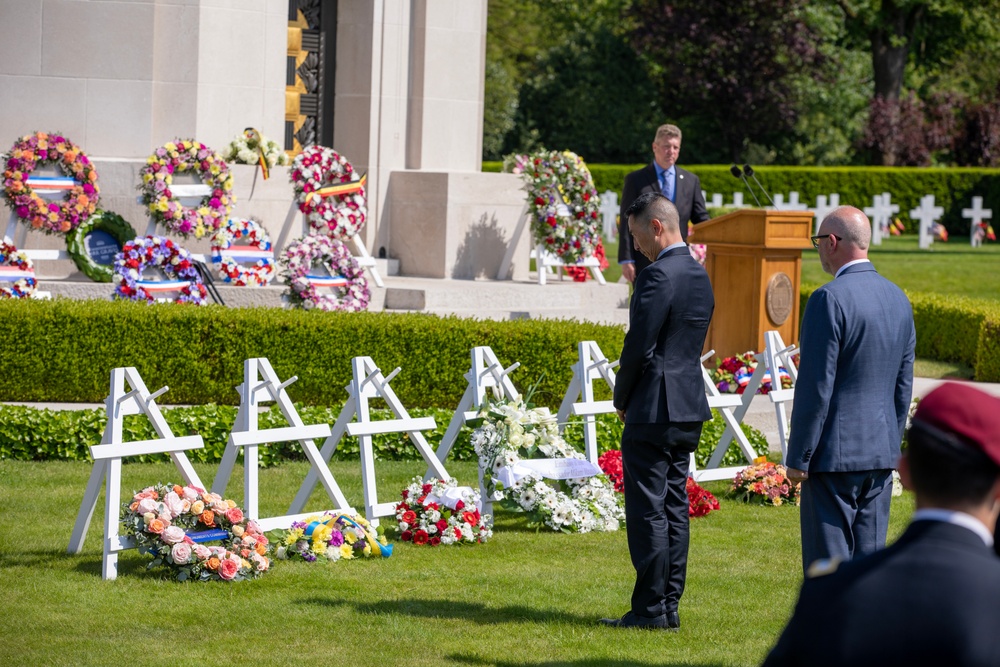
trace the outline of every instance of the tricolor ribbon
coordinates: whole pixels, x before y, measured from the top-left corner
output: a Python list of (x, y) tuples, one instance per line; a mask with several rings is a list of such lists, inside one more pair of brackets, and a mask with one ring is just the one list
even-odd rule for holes
[(24, 183), (36, 191), (61, 191), (70, 190), (79, 185), (79, 182), (70, 177), (51, 177), (29, 176)]
[(35, 279), (35, 274), (33, 270), (23, 270), (15, 266), (0, 266), (0, 281), (11, 282), (16, 282), (22, 279)]
[(306, 194), (305, 203), (309, 204), (314, 196), (318, 196), (322, 198), (339, 195), (350, 194), (360, 191), (365, 186), (366, 180), (366, 174), (356, 181), (339, 185), (325, 187)]
[(250, 245), (244, 246), (236, 245), (226, 249), (219, 250), (217, 254), (213, 256), (213, 261), (217, 261), (224, 257), (236, 260), (261, 260), (270, 261), (274, 259), (274, 254), (272, 250), (265, 250), (255, 245)]
[(309, 523), (304, 530), (304, 537), (311, 537), (312, 533), (321, 525), (325, 526), (342, 519), (346, 522), (358, 528), (364, 533), (366, 541), (371, 549), (372, 553), (378, 552), (383, 557), (389, 558), (392, 555), (393, 545), (383, 545), (377, 541), (376, 535), (370, 529), (363, 526), (356, 521), (349, 515), (340, 513), (342, 514), (335, 514), (327, 515), (320, 519)]
[(330, 288), (345, 287), (349, 284), (347, 280), (344, 276), (320, 276), (306, 275), (306, 278), (313, 287), (326, 287)]
[(256, 140), (258, 144), (259, 163), (258, 163), (261, 168), (264, 180), (267, 180), (269, 176), (269, 171), (267, 161), (264, 150), (262, 135), (254, 128), (246, 128), (243, 135), (250, 141)]
[(161, 281), (153, 280), (140, 280), (136, 282), (137, 287), (140, 287), (149, 293), (175, 291), (182, 290), (190, 285), (190, 281), (180, 280)]

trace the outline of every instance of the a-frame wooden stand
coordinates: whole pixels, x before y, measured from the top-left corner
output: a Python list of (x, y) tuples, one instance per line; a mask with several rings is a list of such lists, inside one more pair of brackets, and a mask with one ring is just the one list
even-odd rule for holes
[[(451, 478), (442, 462), (438, 460), (422, 432), (436, 428), (434, 417), (412, 418), (389, 384), (401, 369), (397, 368), (386, 377), (370, 357), (363, 356), (352, 359), (352, 382), (346, 388), (350, 396), (342, 409), (335, 424), (320, 453), (320, 458), (325, 462), (330, 460), (344, 434), (359, 438), (366, 517), (373, 526), (377, 526), (380, 517), (394, 515), (396, 502), (379, 502), (378, 498), (372, 435), (386, 433), (406, 433), (436, 477), (446, 480)], [(310, 472), (293, 501), (290, 512), (301, 511), (316, 485), (316, 469)], [(370, 398), (382, 398), (395, 415), (396, 419), (372, 421), (369, 409)]]
[[(213, 493), (224, 494), (232, 473), (233, 467), (241, 449), (244, 455), (244, 510), (248, 518), (256, 520), (264, 531), (280, 528), (289, 528), (291, 523), (306, 517), (291, 510), (287, 515), (261, 518), (259, 512), (258, 447), (266, 443), (296, 441), (300, 443), (311, 465), (310, 474), (321, 480), (335, 511), (354, 513), (313, 441), (317, 438), (327, 438), (331, 431), (328, 423), (305, 426), (285, 388), (298, 379), (296, 375), (282, 383), (266, 358), (251, 358), (244, 361), (244, 382), (236, 388), (241, 397), (240, 407), (212, 488)], [(258, 430), (258, 404), (266, 401), (274, 401), (291, 426)]]
[(559, 409), (557, 420), (563, 431), (570, 413), (584, 417), (584, 434), (585, 452), (588, 460), (596, 465), (598, 461), (598, 448), (595, 416), (599, 414), (612, 414), (616, 412), (612, 400), (594, 401), (594, 380), (603, 379), (610, 389), (614, 392), (615, 380), (614, 368), (618, 365), (618, 361), (609, 362), (595, 341), (584, 341), (578, 344), (578, 361), (573, 367), (573, 376)]
[[(68, 553), (80, 554), (98, 499), (102, 484), (106, 481), (102, 574), (104, 580), (114, 580), (117, 576), (118, 552), (135, 547), (134, 540), (119, 535), (121, 499), (121, 459), (125, 457), (167, 452), (187, 485), (205, 489), (184, 451), (203, 447), (203, 441), (200, 435), (174, 436), (155, 402), (156, 398), (168, 390), (167, 386), (150, 395), (136, 368), (122, 367), (111, 370), (110, 392), (105, 402), (107, 422), (100, 444), (89, 448), (95, 461), (70, 539)], [(160, 438), (150, 440), (126, 442), (122, 440), (123, 416), (135, 414), (146, 414)], [(131, 388), (126, 392), (126, 382)]]

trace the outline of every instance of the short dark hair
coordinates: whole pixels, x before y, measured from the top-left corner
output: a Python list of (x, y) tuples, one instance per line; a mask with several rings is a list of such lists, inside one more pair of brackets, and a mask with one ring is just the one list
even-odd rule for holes
[(907, 434), (907, 453), (909, 458), (911, 478), (915, 493), (927, 499), (945, 505), (981, 504), (986, 500), (994, 484), (1000, 476), (1000, 467), (980, 449), (961, 441), (959, 437), (921, 421), (914, 420)]
[(651, 220), (655, 218), (659, 219), (665, 226), (669, 226), (671, 222), (679, 229), (679, 215), (674, 205), (668, 198), (657, 192), (647, 192), (638, 196), (628, 208), (625, 214), (625, 222), (631, 217), (639, 224), (648, 226)]

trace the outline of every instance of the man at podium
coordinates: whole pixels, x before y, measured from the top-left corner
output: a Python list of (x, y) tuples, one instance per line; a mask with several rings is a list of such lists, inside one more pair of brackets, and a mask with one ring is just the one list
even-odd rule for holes
[(651, 263), (634, 247), (634, 240), (629, 231), (626, 212), (639, 195), (650, 192), (661, 194), (673, 202), (678, 212), (682, 239), (686, 242), (688, 222), (699, 223), (709, 219), (698, 176), (675, 165), (680, 151), (682, 132), (676, 125), (665, 124), (658, 127), (652, 146), (654, 159), (651, 164), (626, 176), (623, 189), (619, 220), (619, 240), (618, 261), (622, 268), (622, 275), (634, 285), (636, 274)]

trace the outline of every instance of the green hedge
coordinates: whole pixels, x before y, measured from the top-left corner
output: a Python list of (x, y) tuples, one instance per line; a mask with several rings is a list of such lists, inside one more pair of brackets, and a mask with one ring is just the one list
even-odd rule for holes
[[(910, 232), (917, 230), (915, 224), (909, 217), (909, 212), (918, 207), (920, 198), (928, 194), (935, 195), (935, 204), (944, 208), (942, 222), (953, 235), (969, 236), (969, 221), (961, 216), (962, 209), (970, 207), (972, 196), (982, 196), (986, 208), (1000, 211), (1000, 169), (976, 168), (821, 167), (762, 166), (755, 168), (758, 178), (770, 194), (798, 192), (800, 201), (813, 206), (817, 196), (839, 193), (841, 203), (862, 207), (871, 206), (873, 195), (890, 192), (894, 203), (900, 206), (898, 217)], [(741, 180), (733, 177), (726, 165), (683, 165), (699, 177), (703, 188), (710, 196), (714, 193), (723, 194), (727, 203), (734, 191), (743, 191), (745, 201), (752, 201)], [(618, 165), (590, 164), (590, 169), (598, 191), (612, 190), (620, 195), (625, 175), (643, 165)], [(483, 163), (483, 171), (500, 171), (501, 162)]]
[[(89, 447), (100, 442), (106, 422), (104, 409), (54, 410), (22, 406), (0, 405), (0, 458), (29, 461), (62, 460), (90, 461)], [(221, 461), (237, 411), (236, 407), (210, 404), (201, 406), (180, 407), (163, 410), (163, 414), (174, 435), (202, 435), (204, 447), (186, 452), (192, 462), (215, 463)], [(373, 436), (373, 449), (377, 460), (420, 460), (420, 454), (405, 435), (392, 433)], [(284, 461), (306, 459), (298, 442), (281, 442), (259, 447), (258, 453), (261, 465), (268, 466)], [(713, 421), (706, 423), (696, 456), (698, 465), (705, 466), (726, 427), (722, 418), (713, 411)], [(622, 426), (615, 415), (601, 415), (596, 418), (600, 453), (620, 446)], [(437, 448), (453, 414), (450, 409), (411, 409), (412, 417), (434, 417), (437, 429), (422, 432), (432, 448)], [(151, 439), (158, 436), (145, 416), (131, 415), (124, 418), (123, 441)], [(296, 405), (305, 424), (334, 423), (343, 405), (323, 407)], [(468, 437), (470, 430), (464, 426), (449, 456), (449, 460), (475, 460), (475, 454)], [(345, 434), (333, 456), (334, 460), (359, 460), (359, 441)], [(261, 430), (289, 425), (278, 409), (260, 412), (258, 425)], [(582, 421), (573, 417), (565, 432), (565, 438), (580, 451), (584, 451)], [(769, 451), (763, 434), (747, 425), (741, 425), (752, 445), (761, 456)], [(722, 461), (722, 466), (739, 465), (744, 459), (734, 443)], [(129, 457), (130, 462), (168, 461), (168, 454)], [(375, 421), (394, 417), (388, 409), (371, 411)]]
[(193, 307), (173, 304), (150, 305), (117, 301), (0, 300), (0, 365), (4, 379), (0, 384), (0, 401), (37, 402), (102, 402), (108, 393), (111, 369), (134, 365), (151, 391), (167, 384), (171, 389), (159, 402), (166, 404), (239, 404), (235, 387), (242, 382), (245, 358), (267, 357), (280, 378), (299, 377), (288, 390), (293, 399), (308, 405), (330, 405), (345, 400), (353, 356), (370, 356), (387, 374), (398, 366), (403, 369), (391, 385), (406, 407), (456, 408), (465, 389), (472, 347), (489, 345), (503, 364), (522, 363), (511, 377), (522, 392), (537, 381), (537, 403), (557, 407), (569, 384), (579, 341), (595, 340), (610, 358), (618, 357), (623, 339), (622, 327), (557, 320), (484, 321), (403, 313), (334, 313), (262, 308)]
[[(917, 340), (916, 357), (934, 360), (962, 362), (973, 368), (975, 380), (983, 382), (1000, 382), (1000, 303), (946, 295), (918, 293), (907, 293), (913, 308)], [(802, 286), (800, 297), (800, 313), (804, 313), (808, 297), (817, 286)]]

